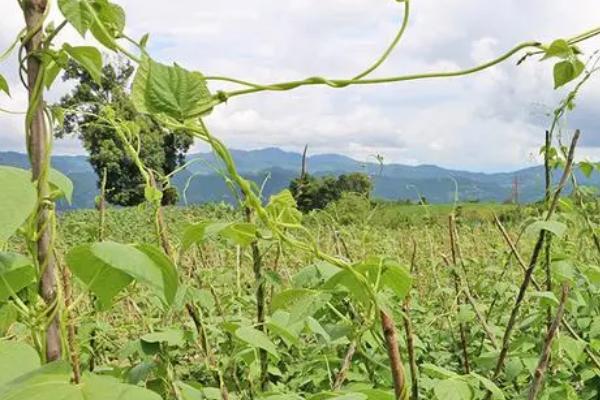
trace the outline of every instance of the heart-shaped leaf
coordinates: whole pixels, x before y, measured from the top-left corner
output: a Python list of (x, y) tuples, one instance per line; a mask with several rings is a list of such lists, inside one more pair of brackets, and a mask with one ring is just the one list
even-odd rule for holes
[(154, 247), (147, 245), (132, 246), (108, 241), (87, 245), (82, 245), (71, 250), (66, 257), (67, 263), (73, 274), (85, 284), (98, 298), (103, 307), (109, 307), (114, 297), (124, 288), (135, 279), (135, 280), (148, 287), (166, 303), (170, 305), (174, 301), (177, 290), (177, 274), (174, 266), (164, 254)]
[(34, 210), (37, 200), (35, 185), (31, 181), (31, 172), (22, 169), (4, 166), (0, 166), (0, 188), (2, 188), (2, 194), (0, 197), (0, 242), (6, 241), (24, 223), (27, 218)]

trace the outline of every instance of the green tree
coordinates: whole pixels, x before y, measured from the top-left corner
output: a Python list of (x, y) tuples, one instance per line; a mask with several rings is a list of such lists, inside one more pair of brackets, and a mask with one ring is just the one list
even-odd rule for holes
[(373, 187), (372, 182), (368, 175), (361, 173), (352, 173), (345, 175), (341, 175), (338, 177), (336, 185), (337, 185), (339, 191), (343, 193), (352, 193), (361, 195), (367, 197), (369, 197)]
[[(59, 106), (76, 112), (66, 112), (62, 129), (56, 132), (56, 136), (77, 135), (81, 140), (90, 157), (90, 162), (99, 178), (105, 169), (107, 175), (106, 190), (106, 200), (113, 204), (126, 206), (137, 205), (144, 201), (144, 180), (138, 168), (127, 154), (121, 141), (115, 133), (114, 129), (98, 119), (98, 115), (110, 108), (120, 120), (131, 122), (137, 131), (139, 139), (139, 155), (144, 164), (159, 176), (167, 175), (184, 163), (186, 153), (193, 142), (192, 136), (165, 130), (149, 116), (140, 114), (135, 110), (127, 90), (134, 68), (129, 62), (118, 61), (104, 65), (100, 83), (94, 81), (88, 72), (75, 63), (69, 63), (63, 76), (63, 81), (76, 81), (75, 86), (71, 92), (62, 98)], [(177, 194), (169, 187), (163, 198), (163, 204), (174, 204), (177, 200)]]
[(299, 209), (303, 212), (307, 212), (317, 209), (323, 209), (329, 204), (340, 199), (344, 193), (353, 193), (367, 197), (369, 197), (372, 187), (372, 183), (370, 179), (367, 175), (359, 173), (353, 173), (346, 175), (341, 175), (336, 178), (332, 176), (317, 177), (307, 174), (291, 181), (289, 188), (297, 203)]

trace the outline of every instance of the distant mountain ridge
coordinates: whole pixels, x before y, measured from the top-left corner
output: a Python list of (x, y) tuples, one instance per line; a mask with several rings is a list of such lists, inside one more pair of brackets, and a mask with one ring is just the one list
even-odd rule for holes
[[(315, 175), (337, 175), (354, 172), (361, 172), (371, 175), (374, 185), (373, 197), (391, 200), (408, 199), (417, 200), (422, 194), (430, 203), (445, 203), (454, 201), (456, 195), (460, 201), (484, 201), (501, 202), (511, 197), (514, 180), (518, 181), (519, 201), (528, 202), (539, 200), (543, 196), (544, 172), (541, 166), (527, 168), (512, 172), (486, 173), (445, 169), (434, 165), (411, 166), (399, 164), (380, 164), (372, 162), (360, 162), (340, 154), (321, 154), (307, 157), (308, 172)], [(289, 152), (276, 148), (267, 148), (258, 150), (232, 150), (232, 155), (241, 174), (260, 185), (264, 185), (263, 194), (265, 198), (285, 188), (300, 173), (302, 157), (299, 153)], [(185, 196), (181, 195), (181, 202), (192, 204), (216, 201), (234, 202), (234, 197), (229, 188), (217, 171), (222, 165), (211, 152), (187, 155), (188, 167), (173, 178), (173, 183), (181, 193), (187, 185)], [(61, 203), (61, 208), (92, 208), (98, 191), (96, 176), (86, 156), (53, 156), (52, 166), (71, 178), (75, 186), (73, 203), (71, 207)], [(15, 152), (0, 152), (0, 165), (8, 165), (27, 169), (29, 164), (27, 155)], [(596, 173), (589, 179), (578, 175), (581, 184), (600, 187), (600, 179)]]

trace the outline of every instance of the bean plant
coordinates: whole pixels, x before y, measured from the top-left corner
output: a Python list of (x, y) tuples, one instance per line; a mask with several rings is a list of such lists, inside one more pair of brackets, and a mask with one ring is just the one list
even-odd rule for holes
[[(593, 58), (586, 62), (578, 44), (600, 34), (600, 28), (547, 43), (529, 40), (482, 64), (455, 71), (425, 72), (376, 78), (372, 76), (400, 43), (409, 23), (411, 0), (397, 0), (404, 13), (398, 32), (382, 54), (365, 69), (348, 78), (313, 77), (289, 82), (259, 83), (223, 76), (212, 76), (155, 61), (148, 49), (149, 35), (138, 38), (127, 36), (125, 9), (108, 0), (18, 0), (25, 24), (0, 58), (3, 63), (16, 53), (15, 69), (28, 95), (28, 107), (22, 115), (31, 170), (0, 166), (0, 334), (0, 400), (51, 399), (359, 399), (411, 399), (600, 398), (599, 325), (597, 294), (600, 282), (597, 201), (577, 181), (574, 169), (591, 175), (598, 165), (574, 162), (579, 130), (566, 145), (560, 122), (574, 106), (576, 95), (597, 69)], [(228, 148), (203, 121), (212, 110), (240, 97), (316, 85), (338, 90), (352, 86), (398, 84), (405, 81), (462, 77), (489, 69), (519, 56), (518, 64), (532, 57), (553, 61), (554, 88), (578, 82), (554, 113), (543, 152), (547, 171), (545, 201), (526, 221), (529, 243), (519, 244), (499, 219), (484, 226), (494, 253), (489, 265), (467, 255), (467, 249), (478, 255), (477, 246), (464, 244), (465, 228), (455, 211), (444, 227), (425, 225), (389, 246), (378, 229), (367, 223), (376, 210), (367, 209), (363, 222), (346, 226), (330, 210), (304, 217), (288, 190), (263, 200), (260, 188), (240, 174)], [(210, 146), (222, 164), (222, 175), (239, 201), (235, 209), (217, 208), (192, 215), (186, 226), (174, 232), (173, 214), (161, 206), (162, 190), (170, 181), (145, 166), (139, 156), (139, 126), (119, 118), (108, 105), (95, 118), (113, 130), (145, 181), (145, 200), (141, 220), (121, 223), (121, 241), (113, 240), (117, 231), (108, 229), (103, 190), (98, 199), (99, 223), (71, 224), (57, 215), (56, 202), (72, 200), (72, 181), (51, 167), (53, 132), (67, 116), (85, 116), (85, 104), (70, 109), (47, 105), (44, 94), (70, 62), (76, 62), (100, 83), (104, 52), (119, 54), (137, 65), (130, 93), (137, 112), (148, 115), (167, 131), (187, 133)], [(61, 33), (70, 25), (89, 43), (81, 46), (64, 42)], [(9, 97), (12, 89), (0, 74), (0, 90)], [(214, 91), (209, 87), (224, 82), (235, 89)], [(51, 22), (49, 14), (56, 6), (61, 19)], [(588, 245), (591, 236), (595, 249), (577, 248), (577, 243)], [(484, 268), (487, 277), (472, 268), (476, 266)], [(544, 265), (546, 273), (540, 277), (538, 265)], [(436, 243), (449, 243), (442, 251)], [(563, 197), (568, 186), (573, 194)]]

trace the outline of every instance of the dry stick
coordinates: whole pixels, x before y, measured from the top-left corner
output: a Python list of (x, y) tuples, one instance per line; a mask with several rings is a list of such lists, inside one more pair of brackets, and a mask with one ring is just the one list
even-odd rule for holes
[[(502, 346), (494, 372), (492, 380), (496, 380), (499, 376), (503, 368), (509, 348), (511, 336), (517, 321), (518, 314), (528, 288), (531, 282), (533, 273), (537, 264), (546, 235), (546, 230), (541, 230), (538, 239), (536, 243), (527, 269), (513, 308), (503, 337)], [(552, 216), (558, 204), (560, 194), (566, 183), (571, 171), (575, 153), (575, 149), (581, 132), (577, 129), (571, 143), (565, 168), (558, 186), (551, 201), (545, 221), (548, 221)], [(486, 399), (490, 399), (492, 394), (489, 390)]]
[[(514, 255), (513, 251), (509, 250), (508, 255), (507, 261), (504, 265), (503, 271), (497, 281), (502, 281), (509, 269), (512, 259)], [(492, 301), (486, 314), (486, 320), (488, 320), (492, 314), (494, 308), (500, 297), (500, 293), (496, 292)], [(525, 230), (526, 229), (522, 229), (514, 243), (518, 244)], [(494, 213), (494, 218), (497, 219), (497, 217)]]
[[(409, 361), (409, 365), (411, 373), (411, 386), (412, 400), (418, 400), (419, 396), (418, 371), (418, 367), (416, 361), (414, 345), (414, 338), (412, 322), (410, 316), (411, 297), (410, 290), (405, 299), (403, 307), (404, 319), (404, 326), (407, 342), (407, 350)], [(411, 260), (411, 272), (413, 275), (416, 268), (417, 242), (413, 239), (412, 241), (413, 245), (413, 250)]]
[[(552, 141), (552, 134), (550, 130), (546, 130), (545, 135), (545, 148), (544, 157), (545, 179), (545, 203), (547, 207), (551, 199), (551, 178), (550, 153), (550, 149)], [(552, 292), (551, 258), (551, 253), (552, 237), (547, 235), (545, 249), (545, 263), (546, 285), (546, 291)], [(552, 310), (551, 305), (548, 305), (547, 310), (547, 329), (549, 330), (552, 324)]]
[[(44, 101), (40, 92), (37, 105), (32, 104), (35, 99), (36, 84), (43, 76), (41, 60), (37, 54), (41, 49), (41, 44), (43, 37), (43, 20), (47, 5), (47, 0), (30, 0), (23, 3), (23, 11), (28, 32), (37, 30), (25, 44), (27, 55), (27, 81), (30, 105), (35, 107), (27, 116), (31, 115), (31, 123), (27, 127), (29, 136), (28, 149), (32, 170), (32, 180), (37, 182), (38, 199), (42, 199), (44, 203), (40, 204), (36, 215), (38, 232), (36, 245), (37, 259), (42, 274), (39, 291), (46, 305), (54, 307), (56, 296), (56, 261), (51, 251), (52, 231), (50, 211), (46, 202), (49, 192), (49, 185), (47, 176), (49, 167), (48, 163), (50, 134), (45, 120), (43, 107)], [(58, 313), (49, 313), (55, 314), (46, 329), (45, 348), (45, 361), (49, 362), (61, 359), (61, 342)]]
[(97, 204), (99, 215), (98, 238), (99, 241), (103, 241), (105, 237), (105, 230), (106, 208), (106, 194), (107, 174), (107, 170), (108, 169), (104, 168), (101, 183), (100, 189), (100, 193), (98, 199), (98, 204)]
[[(501, 223), (496, 216), (495, 221), (505, 240), (511, 249), (515, 257), (518, 261), (524, 272), (527, 268), (524, 261), (503, 225)], [(571, 326), (565, 318), (563, 318), (562, 323), (564, 327), (569, 333), (572, 337), (578, 340), (582, 340), (581, 338)], [(584, 350), (596, 368), (600, 369), (600, 362), (588, 346), (586, 346)], [(537, 283), (533, 277), (532, 278), (531, 282), (535, 289), (541, 292), (541, 286)]]
[(405, 373), (400, 354), (396, 334), (394, 323), (393, 319), (384, 311), (380, 311), (382, 328), (386, 342), (390, 363), (394, 385), (395, 395), (396, 400), (408, 400), (409, 398), (405, 380)]
[[(469, 374), (470, 372), (469, 354), (468, 353), (465, 323), (459, 323), (459, 328), (460, 338), (463, 355), (463, 366), (465, 374)], [(449, 216), (449, 232), (451, 249), (452, 257), (452, 263), (456, 266), (456, 250), (454, 244), (454, 235), (452, 227), (452, 216)], [(452, 271), (453, 280), (457, 297), (457, 302), (459, 306), (461, 303), (460, 288), (458, 276), (455, 271)]]
[(464, 284), (462, 284), (463, 279), (454, 271), (453, 272), (461, 284), (464, 293), (467, 300), (471, 306), (483, 328), (486, 335), (495, 349), (498, 349), (496, 338), (489, 327), (486, 319), (477, 306), (477, 302), (472, 295), (469, 282), (463, 260), (458, 232), (454, 215), (450, 215), (450, 221), (453, 241), (460, 264), (464, 275)]
[(75, 325), (69, 311), (72, 303), (72, 298), (71, 275), (70, 270), (63, 265), (62, 270), (62, 280), (64, 296), (65, 310), (65, 318), (67, 322), (67, 343), (71, 361), (71, 365), (73, 370), (73, 382), (79, 385), (81, 378), (80, 360), (76, 343), (77, 342)]
[[(466, 284), (462, 284), (462, 292), (475, 313), (477, 318), (481, 324), (484, 331), (485, 335), (492, 344), (495, 349), (499, 348), (496, 338), (487, 324), (485, 316), (481, 313), (477, 306), (477, 302), (475, 300), (472, 296), (468, 287)], [(447, 266), (450, 268), (451, 264), (446, 255), (442, 255), (442, 257)], [(460, 282), (460, 278), (456, 272), (452, 271), (453, 276), (457, 282)]]
[[(262, 258), (257, 241), (253, 241), (251, 244), (251, 249), (253, 265), (253, 269), (256, 285), (256, 297), (257, 307), (256, 312), (258, 328), (266, 334), (267, 332), (267, 327), (265, 321), (266, 298), (265, 293), (265, 281), (263, 273)], [(260, 373), (260, 386), (262, 391), (266, 391), (268, 387), (268, 355), (265, 349), (259, 349)], [(252, 211), (249, 207), (245, 207), (245, 218), (247, 223), (252, 223)]]
[(344, 357), (342, 364), (338, 373), (336, 376), (334, 384), (332, 388), (335, 391), (339, 390), (346, 378), (349, 369), (351, 365), (352, 359), (355, 353), (356, 349), (356, 345), (357, 343), (355, 338), (350, 344)]
[(562, 287), (562, 293), (560, 303), (555, 317), (547, 333), (544, 345), (530, 388), (528, 400), (535, 400), (542, 387), (543, 381), (548, 365), (550, 357), (552, 343), (559, 329), (559, 326), (563, 317), (565, 309), (565, 305), (568, 298), (569, 288), (568, 284), (565, 282)]

